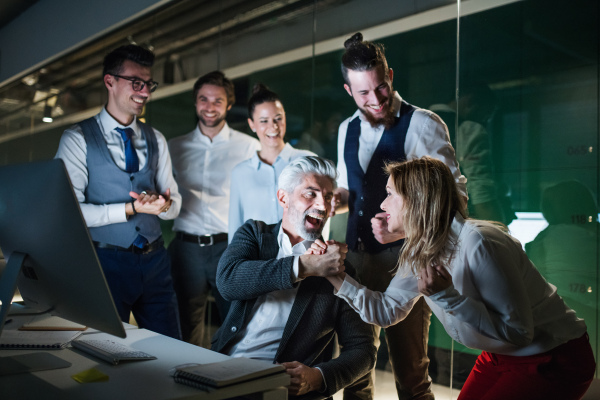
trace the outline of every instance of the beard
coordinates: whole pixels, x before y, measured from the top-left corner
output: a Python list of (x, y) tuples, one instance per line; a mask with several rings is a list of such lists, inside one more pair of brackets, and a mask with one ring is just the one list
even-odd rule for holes
[(383, 125), (385, 129), (390, 129), (394, 124), (396, 119), (391, 106), (391, 97), (386, 103), (384, 114), (382, 117), (374, 117), (369, 111), (362, 107), (359, 108), (365, 118), (370, 124), (374, 128), (376, 128)]
[[(305, 240), (309, 240), (313, 241), (320, 238), (323, 229), (327, 218), (327, 214), (325, 211), (310, 209), (302, 213), (298, 211), (294, 208), (290, 206), (290, 216), (293, 220), (293, 225), (295, 229), (297, 234)], [(308, 214), (312, 214), (322, 216), (323, 218), (321, 222), (317, 228), (307, 228), (305, 222)]]
[(362, 113), (365, 118), (370, 124), (374, 128), (376, 128), (383, 125), (385, 129), (389, 129), (395, 124), (396, 120), (395, 116), (392, 109), (395, 94), (393, 86), (390, 81), (389, 93), (391, 93), (385, 103), (384, 110), (384, 115), (380, 117), (375, 117), (365, 108), (359, 106), (358, 108)]
[(203, 125), (210, 128), (218, 126), (223, 120), (225, 120), (226, 115), (224, 114), (218, 116), (214, 121), (210, 122), (209, 122), (203, 118), (202, 114), (201, 112), (198, 116), (199, 119), (202, 124)]

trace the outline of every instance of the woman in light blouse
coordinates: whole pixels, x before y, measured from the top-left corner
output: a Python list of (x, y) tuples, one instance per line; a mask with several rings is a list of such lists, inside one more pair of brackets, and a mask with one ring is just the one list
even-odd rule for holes
[[(337, 295), (347, 301), (364, 321), (384, 327), (397, 323), (406, 316), (417, 299), (423, 296), (450, 336), (458, 342), (472, 348), (483, 350), (462, 389), (459, 400), (542, 399), (581, 399), (594, 377), (595, 363), (583, 320), (578, 318), (557, 294), (554, 286), (546, 282), (527, 257), (518, 241), (494, 224), (466, 218), (464, 201), (458, 193), (450, 169), (440, 161), (427, 156), (410, 161), (388, 165), (387, 197), (380, 207), (386, 212), (388, 231), (403, 234), (405, 242), (399, 258), (397, 273), (384, 293), (369, 290), (344, 273), (328, 278), (337, 290)], [(314, 252), (326, 252), (326, 244), (319, 241), (313, 247)]]
[(261, 144), (261, 149), (251, 158), (237, 165), (232, 172), (228, 230), (230, 243), (237, 229), (248, 219), (260, 220), (268, 224), (276, 223), (282, 218), (283, 210), (278, 204), (276, 196), (278, 184), (278, 178), (283, 168), (296, 158), (315, 154), (309, 151), (294, 149), (291, 145), (284, 142), (286, 131), (286, 117), (284, 108), (277, 94), (268, 89), (265, 85), (259, 83), (254, 86), (252, 95), (248, 103), (248, 123), (252, 131), (256, 133)]

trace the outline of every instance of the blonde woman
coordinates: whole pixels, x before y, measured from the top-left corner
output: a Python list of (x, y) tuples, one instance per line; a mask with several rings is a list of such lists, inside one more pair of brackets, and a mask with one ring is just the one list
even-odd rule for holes
[[(483, 350), (460, 393), (459, 400), (552, 399), (581, 399), (593, 379), (595, 363), (584, 323), (559, 297), (554, 286), (546, 282), (527, 257), (518, 241), (494, 224), (466, 218), (464, 203), (457, 190), (452, 174), (445, 164), (433, 158), (425, 157), (415, 160), (387, 165), (387, 197), (381, 205), (386, 214), (389, 232), (402, 233), (405, 239), (395, 276), (384, 293), (369, 290), (344, 273), (328, 278), (337, 290), (336, 295), (344, 299), (367, 322), (385, 327), (395, 324), (404, 318), (422, 295), (452, 339), (469, 347)], [(314, 252), (326, 252), (326, 243), (318, 242), (313, 247)]]

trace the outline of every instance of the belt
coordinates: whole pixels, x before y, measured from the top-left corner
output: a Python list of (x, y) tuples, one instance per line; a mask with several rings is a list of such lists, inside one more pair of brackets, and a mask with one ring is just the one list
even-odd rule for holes
[(228, 233), (221, 233), (210, 235), (192, 235), (182, 232), (176, 232), (176, 238), (184, 241), (193, 243), (197, 244), (201, 247), (210, 246), (223, 241), (226, 241), (228, 237)]
[(151, 243), (146, 243), (142, 248), (132, 245), (130, 247), (126, 248), (120, 246), (112, 245), (107, 243), (97, 242), (94, 241), (94, 245), (98, 248), (109, 249), (114, 249), (119, 251), (123, 251), (130, 252), (137, 254), (145, 254), (150, 253), (163, 247), (164, 247), (164, 241), (162, 237)]

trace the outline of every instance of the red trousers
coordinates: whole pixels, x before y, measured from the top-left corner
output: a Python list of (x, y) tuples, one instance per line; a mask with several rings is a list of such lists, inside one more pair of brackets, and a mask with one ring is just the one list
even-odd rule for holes
[(541, 399), (578, 400), (584, 395), (593, 379), (596, 365), (587, 333), (580, 338), (572, 340), (547, 352), (530, 356), (508, 356), (485, 352), (480, 355), (461, 391), (458, 400), (530, 400)]

